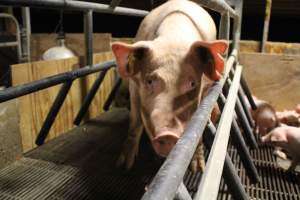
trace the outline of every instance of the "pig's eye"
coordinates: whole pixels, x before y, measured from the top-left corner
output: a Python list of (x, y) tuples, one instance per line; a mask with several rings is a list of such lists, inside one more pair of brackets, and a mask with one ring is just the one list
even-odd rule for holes
[(153, 80), (152, 79), (148, 79), (147, 81), (146, 79), (146, 83), (149, 87), (150, 86), (153, 84)]
[(190, 83), (189, 83), (191, 88), (194, 88), (196, 85), (195, 81), (190, 81)]

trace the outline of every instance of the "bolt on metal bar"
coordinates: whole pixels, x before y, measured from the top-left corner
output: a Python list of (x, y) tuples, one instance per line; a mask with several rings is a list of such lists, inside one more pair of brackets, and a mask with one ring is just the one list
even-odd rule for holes
[(26, 6), (31, 7), (35, 7), (49, 9), (64, 9), (77, 10), (84, 11), (93, 10), (94, 12), (105, 13), (115, 14), (122, 15), (127, 15), (134, 16), (143, 17), (149, 13), (149, 12), (144, 10), (134, 9), (122, 7), (116, 7), (115, 9), (111, 9), (109, 5), (98, 3), (87, 2), (74, 0), (20, 0), (1, 0), (0, 5), (11, 6), (24, 7)]
[(261, 52), (265, 52), (265, 46), (268, 39), (269, 27), (269, 25), (271, 14), (272, 0), (264, 0), (266, 1), (265, 14), (264, 25), (263, 29), (263, 33), (261, 45)]
[(190, 162), (202, 135), (211, 112), (216, 101), (221, 91), (230, 69), (235, 61), (237, 53), (234, 48), (226, 63), (224, 77), (215, 83), (210, 89), (207, 96), (202, 100), (199, 106), (196, 111), (193, 115), (184, 132), (183, 135), (176, 144), (154, 178), (147, 191), (142, 198), (142, 200), (160, 200), (173, 199), (177, 190), (183, 179), (186, 170)]
[(112, 9), (114, 9), (120, 4), (121, 0), (112, 0), (109, 7)]
[(91, 67), (88, 66), (71, 71), (55, 75), (28, 83), (25, 84), (12, 87), (0, 91), (0, 103), (28, 94), (59, 84), (64, 83), (64, 82), (88, 75), (93, 73), (101, 71), (106, 70), (114, 66), (115, 66), (115, 61), (108, 61), (103, 63), (94, 65)]
[(42, 145), (44, 142), (50, 130), (59, 111), (70, 89), (72, 85), (73, 81), (71, 80), (66, 82), (65, 82), (61, 88), (54, 102), (51, 107), (40, 131), (37, 137), (36, 142), (37, 145)]
[(86, 65), (87, 65), (91, 66), (93, 63), (93, 11), (91, 10), (89, 10), (84, 13), (84, 25), (85, 43), (85, 53)]
[[(238, 153), (240, 157), (244, 167), (245, 167), (246, 171), (247, 174), (250, 179), (251, 183), (256, 183), (260, 181), (258, 173), (256, 168), (253, 162), (249, 152), (247, 148), (246, 144), (241, 133), (238, 125), (235, 118), (234, 118), (232, 123), (231, 132), (231, 137), (235, 146), (238, 150)], [(226, 100), (226, 98), (221, 94), (218, 100), (218, 103), (220, 107), (224, 107)]]
[(192, 200), (191, 196), (190, 195), (183, 182), (182, 182), (178, 188), (178, 189), (175, 196), (174, 200)]
[(250, 90), (242, 74), (241, 81), (241, 86), (250, 104), (252, 109), (255, 110), (257, 109), (256, 103), (255, 103), (250, 91)]
[(116, 95), (119, 88), (121, 86), (122, 80), (121, 78), (118, 78), (109, 95), (103, 107), (104, 110), (107, 111), (108, 111), (111, 104)]
[(215, 137), (207, 162), (201, 181), (199, 185), (198, 190), (194, 198), (196, 200), (205, 200), (216, 199), (218, 192), (222, 174), (225, 159), (227, 150), (227, 148), (233, 116), (238, 89), (239, 88), (240, 78), (242, 70), (241, 65), (236, 67), (235, 75), (232, 82), (228, 95), (227, 100), (222, 113), (216, 133)]
[(104, 71), (100, 72), (97, 78), (94, 82), (89, 92), (85, 97), (82, 105), (78, 113), (75, 118), (74, 123), (75, 125), (79, 125), (88, 109), (93, 99), (96, 94), (97, 91), (104, 79), (107, 72), (107, 70), (102, 70)]
[[(222, 175), (230, 193), (233, 197), (233, 199), (239, 200), (243, 200), (250, 199), (245, 191), (240, 179), (237, 174), (236, 171), (235, 167), (234, 167), (230, 158), (227, 152), (226, 153), (223, 170)], [(206, 146), (207, 146), (210, 150), (213, 143), (215, 137), (216, 129), (212, 122), (210, 121), (207, 126), (207, 128), (204, 135), (204, 142)], [(197, 200), (196, 198), (193, 200)]]

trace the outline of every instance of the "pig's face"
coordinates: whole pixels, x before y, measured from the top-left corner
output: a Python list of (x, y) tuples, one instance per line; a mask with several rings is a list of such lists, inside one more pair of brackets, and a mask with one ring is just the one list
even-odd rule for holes
[[(118, 65), (121, 76), (132, 79), (138, 87), (138, 94), (141, 104), (139, 108), (144, 126), (151, 141), (154, 149), (157, 154), (164, 157), (168, 154), (181, 136), (187, 123), (196, 109), (198, 104), (201, 87), (202, 74), (204, 73), (213, 80), (218, 80), (223, 68), (223, 61), (217, 53), (222, 53), (227, 49), (227, 45), (224, 41), (219, 41), (218, 46), (221, 50), (218, 49), (213, 52), (213, 47), (207, 46), (197, 43), (188, 48), (172, 48), (168, 45), (160, 44), (156, 44), (152, 42), (140, 42), (133, 45), (125, 45), (127, 55), (123, 56), (124, 52), (120, 53), (120, 49), (124, 48), (124, 44), (117, 43), (112, 46)], [(128, 60), (124, 62), (121, 60), (122, 56)], [(122, 67), (122, 62), (127, 65)], [(216, 59), (214, 53), (218, 56)], [(216, 70), (217, 66), (220, 69)]]

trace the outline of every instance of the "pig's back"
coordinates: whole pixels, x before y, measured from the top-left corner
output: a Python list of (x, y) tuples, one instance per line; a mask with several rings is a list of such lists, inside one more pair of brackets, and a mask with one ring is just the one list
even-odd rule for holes
[(168, 2), (158, 7), (150, 12), (145, 18), (142, 22), (137, 33), (136, 37), (136, 41), (145, 40), (154, 40), (157, 36), (157, 31), (165, 18), (171, 14), (176, 13), (181, 13), (189, 17), (195, 26), (195, 27), (199, 32), (204, 41), (208, 41), (215, 40), (216, 36), (216, 28), (213, 20), (207, 12), (201, 7), (197, 4), (193, 2), (186, 0), (169, 0)]

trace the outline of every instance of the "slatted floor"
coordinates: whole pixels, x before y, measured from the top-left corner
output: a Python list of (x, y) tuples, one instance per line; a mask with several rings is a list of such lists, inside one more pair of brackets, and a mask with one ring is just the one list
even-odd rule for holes
[[(107, 113), (85, 125), (75, 129), (67, 134), (48, 143), (28, 153), (21, 159), (0, 171), (0, 199), (15, 200), (42, 200), (46, 199), (55, 200), (79, 200), (83, 199), (124, 200), (131, 200), (140, 199), (145, 190), (145, 186), (150, 183), (153, 176), (159, 168), (162, 161), (156, 158), (150, 148), (144, 148), (140, 150), (140, 155), (134, 167), (131, 171), (127, 171), (120, 169), (116, 169), (114, 165), (121, 147), (122, 142), (126, 135), (128, 127), (128, 112), (124, 109), (117, 109)], [(247, 192), (251, 199), (262, 199), (267, 200), (274, 199), (279, 200), (300, 199), (300, 178), (299, 174), (287, 174), (277, 166), (270, 147), (262, 147), (258, 150), (251, 151), (254, 161), (257, 166), (262, 179), (260, 183), (251, 185), (245, 174), (244, 169), (240, 162), (236, 149), (230, 146), (229, 153), (233, 160)], [(196, 190), (202, 174), (199, 173), (194, 175), (188, 172), (185, 177), (185, 183), (192, 195)], [(222, 182), (218, 199), (222, 199), (226, 200), (231, 198), (226, 189), (226, 185)], [(147, 139), (144, 138), (142, 145), (147, 146)]]

